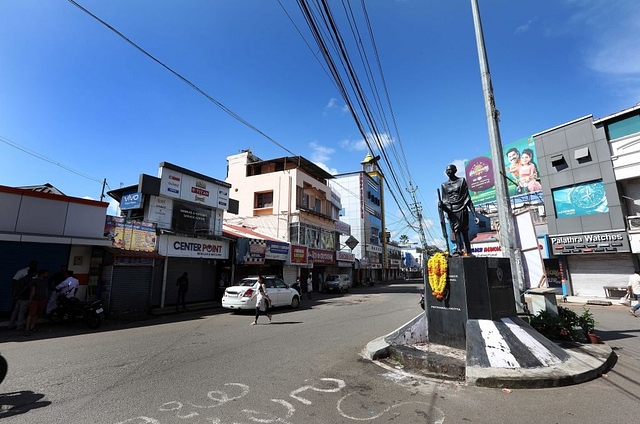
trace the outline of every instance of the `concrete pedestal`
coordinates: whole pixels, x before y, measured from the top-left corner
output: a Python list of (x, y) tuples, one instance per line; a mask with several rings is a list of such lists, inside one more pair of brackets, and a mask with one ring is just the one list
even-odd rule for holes
[(457, 257), (448, 259), (449, 273), (449, 295), (444, 300), (439, 301), (429, 293), (425, 293), (428, 324), (428, 332), (427, 337), (430, 342), (461, 349), (466, 349), (466, 334), (467, 320), (496, 320), (517, 315), (509, 259), (504, 258)]
[(537, 288), (528, 290), (528, 292), (531, 296), (531, 305), (532, 303), (531, 313), (535, 315), (542, 311), (548, 311), (551, 315), (558, 316), (558, 310), (556, 294), (555, 290), (546, 288)]

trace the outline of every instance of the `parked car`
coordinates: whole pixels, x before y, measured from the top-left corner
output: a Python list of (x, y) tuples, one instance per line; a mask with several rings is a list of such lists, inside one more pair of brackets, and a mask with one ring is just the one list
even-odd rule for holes
[(324, 285), (324, 289), (328, 292), (335, 291), (342, 293), (343, 292), (348, 292), (351, 286), (351, 280), (349, 274), (329, 274), (326, 278)]
[[(222, 307), (227, 309), (242, 310), (256, 309), (256, 298), (250, 299), (257, 289), (258, 283), (258, 276), (253, 276), (245, 278), (233, 286), (226, 288), (222, 299)], [(290, 287), (280, 278), (273, 276), (264, 276), (265, 284), (267, 288), (267, 293), (272, 303), (271, 307), (275, 307), (288, 306), (292, 308), (298, 308), (300, 301), (299, 293), (294, 289)]]

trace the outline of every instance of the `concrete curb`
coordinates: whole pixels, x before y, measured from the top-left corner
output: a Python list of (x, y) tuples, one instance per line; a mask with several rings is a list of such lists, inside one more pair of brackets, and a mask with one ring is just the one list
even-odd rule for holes
[(617, 361), (617, 357), (607, 344), (555, 343), (569, 356), (566, 361), (553, 366), (530, 368), (504, 368), (473, 366), (466, 366), (466, 351), (462, 350), (465, 360), (456, 355), (453, 348), (427, 343), (424, 331), (426, 314), (422, 313), (393, 332), (373, 340), (367, 344), (361, 353), (362, 358), (374, 361), (389, 358), (401, 363), (407, 373), (422, 376), (466, 381), (466, 385), (483, 387), (504, 388), (542, 388), (559, 387), (582, 383), (599, 377), (611, 369)]
[(572, 357), (558, 366), (534, 368), (504, 369), (473, 367), (467, 367), (466, 372), (467, 384), (483, 387), (523, 389), (559, 387), (583, 383), (599, 377), (611, 369), (617, 360), (616, 356), (608, 345), (602, 344), (583, 345), (577, 344), (561, 346)]

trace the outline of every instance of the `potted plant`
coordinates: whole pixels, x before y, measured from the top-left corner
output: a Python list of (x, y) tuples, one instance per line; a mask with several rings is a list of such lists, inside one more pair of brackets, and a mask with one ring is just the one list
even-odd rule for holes
[(594, 318), (593, 315), (588, 308), (584, 308), (583, 314), (579, 316), (579, 324), (582, 329), (583, 330), (588, 341), (592, 343), (601, 343), (599, 336), (594, 333), (595, 326), (597, 323)]

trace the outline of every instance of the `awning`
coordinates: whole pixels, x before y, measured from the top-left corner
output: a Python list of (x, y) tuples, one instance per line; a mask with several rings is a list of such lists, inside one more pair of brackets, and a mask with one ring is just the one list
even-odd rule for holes
[(282, 242), (284, 241), (268, 236), (264, 235), (255, 231), (251, 228), (228, 224), (224, 223), (223, 226), (223, 235), (232, 237), (237, 238), (245, 238), (261, 240), (266, 240), (278, 242)]
[(109, 252), (116, 257), (131, 257), (146, 258), (161, 259), (165, 259), (166, 257), (156, 252), (137, 251), (131, 250), (127, 250), (119, 248), (111, 247), (105, 247), (105, 250)]

